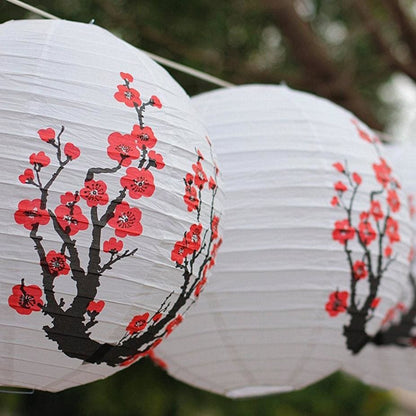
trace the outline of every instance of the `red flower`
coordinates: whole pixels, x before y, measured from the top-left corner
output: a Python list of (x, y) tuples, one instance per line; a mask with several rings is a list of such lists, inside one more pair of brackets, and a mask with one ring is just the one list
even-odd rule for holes
[(67, 143), (64, 147), (64, 153), (69, 159), (74, 160), (80, 156), (80, 149), (76, 146), (71, 143)]
[(359, 127), (358, 123), (356, 120), (352, 120), (352, 122), (356, 127), (361, 138), (366, 141), (370, 143), (373, 143), (373, 141), (369, 134), (367, 133)]
[(362, 261), (356, 260), (353, 266), (353, 274), (355, 279), (357, 280), (366, 278), (368, 275), (368, 271), (365, 263)]
[(213, 248), (210, 254), (210, 261), (208, 265), (208, 269), (211, 269), (215, 264), (215, 262), (218, 250), (222, 243), (222, 239), (220, 239), (217, 243), (213, 245)]
[(39, 168), (48, 166), (50, 162), (50, 158), (42, 151), (35, 154), (36, 153), (31, 154), (30, 159), (29, 159), (31, 164), (35, 166), (35, 168)]
[(22, 279), (21, 284), (13, 286), (12, 291), (12, 295), (8, 297), (8, 302), (9, 306), (16, 310), (17, 313), (25, 315), (28, 315), (36, 311), (40, 311), (43, 305), (43, 301), (41, 299), (42, 294), (42, 290), (38, 286), (34, 285), (24, 286), (24, 279)]
[(173, 249), (171, 253), (171, 260), (179, 264), (182, 264), (186, 256), (187, 256), (192, 253), (192, 250), (188, 247), (187, 242), (184, 238), (182, 241), (177, 241), (175, 244)]
[(133, 82), (133, 78), (131, 74), (128, 73), (120, 72), (120, 75), (123, 80), (128, 80), (126, 81), (130, 83)]
[(128, 107), (134, 107), (135, 104), (139, 106), (140, 106), (142, 102), (140, 98), (140, 93), (136, 90), (132, 88), (128, 87), (124, 85), (117, 85), (118, 91), (114, 94), (114, 98), (118, 101), (120, 102), (124, 102)]
[(220, 219), (218, 216), (214, 216), (212, 220), (211, 226), (212, 234), (211, 239), (213, 240), (217, 238), (218, 236), (218, 227)]
[[(152, 318), (152, 319), (154, 322), (158, 322), (162, 317), (163, 316), (162, 313), (156, 313)], [(158, 339), (155, 343), (155, 345), (157, 341), (159, 341)], [(161, 342), (157, 343), (160, 344), (160, 343)]]
[(46, 260), (50, 273), (54, 274), (57, 276), (62, 275), (66, 275), (69, 273), (70, 269), (69, 265), (67, 264), (67, 260), (64, 254), (52, 250), (48, 252), (46, 256)]
[(24, 200), (20, 201), (18, 205), (18, 209), (15, 213), (14, 216), (16, 223), (21, 224), (28, 230), (32, 230), (32, 227), (37, 224), (44, 225), (48, 223), (50, 218), (48, 211), (40, 208), (41, 204), (41, 199), (35, 199), (33, 200)]
[(48, 143), (54, 141), (56, 134), (54, 130), (55, 129), (49, 128), (45, 129), (42, 129), (38, 130), (38, 134), (40, 138), (44, 141)]
[(347, 306), (347, 304), (349, 293), (346, 291), (338, 292), (340, 291), (336, 291), (332, 293), (331, 293), (329, 297), (329, 299), (325, 306), (325, 308), (328, 314), (332, 317), (336, 316), (340, 313), (346, 312), (348, 304)]
[(134, 168), (136, 167), (131, 167), (126, 170), (126, 175), (120, 179), (121, 186), (128, 189), (130, 197), (134, 199), (138, 199), (143, 196), (144, 197), (150, 197), (154, 192), (155, 188), (154, 183), (154, 179), (152, 174), (149, 170)]
[(371, 310), (372, 309), (378, 308), (377, 307), (379, 304), (381, 299), (379, 297), (375, 298), (372, 302), (370, 308), (371, 306)]
[(166, 329), (167, 335), (168, 335), (183, 321), (183, 317), (179, 314), (175, 317), (175, 319), (170, 322), (167, 326)]
[(73, 206), (76, 203), (80, 200), (80, 197), (78, 192), (77, 191), (74, 195), (72, 192), (67, 192), (63, 195), (61, 195), (60, 199), (61, 203), (69, 207)]
[(354, 182), (358, 185), (360, 185), (362, 183), (362, 179), (360, 175), (358, 173), (354, 172), (352, 175), (352, 178)]
[(59, 205), (55, 210), (55, 214), (58, 222), (62, 229), (69, 235), (74, 235), (80, 231), (87, 229), (89, 224), (88, 219), (84, 216), (80, 207), (76, 205), (69, 207), (65, 205)]
[(140, 222), (141, 218), (141, 210), (135, 207), (130, 207), (127, 202), (123, 201), (115, 209), (113, 217), (108, 221), (108, 225), (114, 228), (116, 236), (120, 237), (124, 237), (128, 235), (135, 236), (139, 236), (142, 232), (142, 226)]
[(333, 198), (332, 198), (330, 203), (332, 207), (333, 206), (334, 207), (339, 205), (339, 200), (337, 196), (333, 196)]
[(154, 166), (158, 169), (163, 169), (165, 165), (162, 155), (159, 154), (152, 150), (150, 152), (149, 150), (148, 156), (150, 164)]
[(370, 213), (374, 218), (377, 221), (383, 218), (384, 216), (384, 214), (382, 210), (381, 205), (379, 201), (373, 201), (371, 202)]
[(213, 190), (215, 189), (217, 185), (213, 177), (211, 176), (209, 180), (209, 185), (208, 183), (209, 189)]
[(151, 105), (156, 107), (160, 109), (161, 107), (162, 109), (162, 105), (158, 97), (154, 95), (150, 97), (150, 103)]
[(340, 162), (337, 162), (332, 165), (338, 172), (343, 173), (345, 172), (345, 168), (344, 167)]
[(199, 200), (197, 196), (197, 192), (195, 188), (190, 186), (186, 188), (186, 192), (183, 198), (187, 206), (187, 210), (190, 212), (198, 208), (199, 204)]
[(413, 218), (416, 214), (416, 194), (412, 195), (408, 195), (408, 199), (410, 214), (411, 218)]
[(392, 251), (393, 251), (391, 246), (389, 245), (385, 247), (384, 252), (385, 257), (391, 257), (392, 253)]
[(204, 185), (208, 180), (206, 175), (200, 162), (199, 160), (197, 163), (192, 165), (193, 171), (194, 169), (195, 174), (194, 179), (195, 177), (195, 185), (201, 189), (202, 189)]
[(376, 232), (368, 221), (361, 221), (358, 228), (360, 240), (361, 240), (363, 244), (367, 246), (371, 244), (374, 239), (376, 238), (377, 234)]
[(392, 190), (388, 190), (387, 201), (388, 204), (393, 212), (395, 212), (399, 211), (400, 207), (400, 200), (398, 196), (396, 191), (391, 189)]
[(118, 365), (122, 367), (128, 366), (132, 364), (141, 358), (148, 356), (148, 351), (145, 352), (136, 354), (129, 357), (121, 363)]
[(25, 169), (24, 174), (19, 176), (19, 181), (24, 184), (33, 183), (34, 179), (34, 171), (33, 173), (32, 169)]
[(86, 310), (91, 313), (95, 313), (97, 314), (101, 312), (105, 305), (105, 302), (101, 300), (96, 302), (95, 301), (91, 301), (88, 305)]
[(109, 200), (108, 194), (106, 193), (107, 187), (106, 183), (100, 180), (98, 181), (93, 180), (89, 180), (84, 183), (84, 188), (81, 189), (80, 194), (81, 197), (86, 200), (88, 206), (91, 207), (97, 206), (98, 204), (102, 205), (106, 205)]
[(347, 191), (348, 188), (347, 187), (343, 182), (339, 181), (334, 184), (334, 186), (335, 190), (339, 192), (343, 192)]
[(389, 183), (390, 181), (391, 168), (389, 166), (383, 158), (380, 158), (380, 164), (373, 164), (373, 169), (375, 173), (377, 181), (385, 188)]
[(338, 241), (342, 244), (345, 244), (347, 240), (349, 240), (353, 239), (355, 235), (355, 231), (354, 229), (349, 222), (348, 219), (344, 219), (346, 220), (336, 221), (335, 223), (335, 227), (332, 233), (332, 236), (334, 240)]
[(146, 328), (148, 319), (149, 319), (149, 313), (147, 312), (142, 315), (137, 315), (134, 317), (126, 328), (127, 332), (128, 332), (132, 335)]
[(396, 220), (395, 221), (392, 217), (388, 217), (386, 223), (386, 233), (389, 239), (391, 244), (395, 243), (400, 241), (400, 236), (398, 230), (399, 230), (399, 226)]
[(130, 135), (123, 135), (117, 132), (109, 134), (108, 143), (111, 145), (107, 147), (107, 153), (110, 158), (119, 162), (123, 166), (129, 166), (132, 159), (138, 159), (140, 156), (140, 152), (137, 148), (134, 138)]
[(123, 241), (121, 240), (116, 240), (116, 238), (112, 237), (108, 240), (104, 241), (103, 246), (103, 250), (104, 252), (115, 253), (113, 254), (120, 252), (123, 248)]
[(198, 149), (196, 149), (198, 157), (198, 160), (204, 160), (204, 158), (200, 150)]
[(144, 146), (148, 148), (153, 148), (155, 145), (157, 141), (152, 129), (149, 127), (144, 127), (142, 128), (138, 125), (134, 125), (132, 130), (131, 135), (136, 141), (136, 142), (141, 150)]
[(202, 225), (200, 224), (195, 224), (191, 225), (190, 230), (186, 233), (185, 238), (187, 245), (191, 251), (198, 251), (201, 245), (201, 237), (200, 235), (202, 231)]
[(198, 297), (202, 291), (205, 285), (206, 285), (207, 279), (205, 275), (197, 284), (195, 288), (195, 292), (194, 293), (196, 297)]

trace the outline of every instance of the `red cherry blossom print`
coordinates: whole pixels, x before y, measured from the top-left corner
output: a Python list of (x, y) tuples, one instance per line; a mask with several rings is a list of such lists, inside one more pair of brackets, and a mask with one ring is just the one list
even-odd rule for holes
[(48, 211), (40, 208), (41, 204), (41, 199), (35, 199), (33, 200), (24, 200), (20, 201), (18, 205), (18, 209), (15, 213), (14, 216), (16, 223), (23, 225), (26, 229), (31, 230), (33, 226), (37, 224), (44, 225), (48, 223), (50, 218)]
[(332, 293), (331, 293), (329, 297), (329, 299), (325, 306), (325, 308), (327, 312), (331, 317), (335, 317), (336, 316), (340, 313), (344, 313), (347, 309), (347, 303), (349, 295), (350, 294), (346, 291), (338, 292), (340, 291), (336, 291)]
[(150, 100), (150, 104), (155, 107), (160, 108), (158, 109), (162, 108), (162, 105), (158, 97), (154, 95), (152, 96), (151, 96)]
[(202, 165), (199, 160), (197, 163), (192, 165), (193, 171), (194, 169), (195, 174), (194, 179), (195, 177), (195, 184), (198, 188), (202, 189), (204, 185), (208, 180), (206, 175), (203, 169)]
[(198, 251), (201, 245), (201, 239), (202, 225), (200, 224), (195, 224), (191, 225), (190, 230), (186, 233), (185, 238), (187, 245), (192, 251)]
[(120, 72), (120, 76), (123, 80), (127, 80), (129, 83), (133, 82), (133, 77), (132, 75), (128, 73)]
[(129, 166), (132, 160), (140, 158), (140, 151), (137, 149), (135, 139), (130, 135), (123, 135), (117, 132), (109, 134), (108, 141), (109, 145), (107, 148), (107, 153), (110, 158), (119, 162), (123, 166)]
[(392, 189), (388, 191), (387, 198), (387, 202), (392, 212), (396, 212), (400, 210), (400, 200), (397, 194), (396, 190)]
[(148, 152), (148, 156), (150, 164), (154, 166), (159, 170), (164, 168), (165, 164), (162, 155), (155, 152), (155, 151), (152, 150)]
[(35, 169), (40, 169), (41, 167), (45, 167), (49, 165), (50, 163), (50, 158), (42, 151), (35, 154), (36, 153), (31, 154), (30, 159), (29, 159), (31, 164), (35, 166)]
[(166, 362), (160, 358), (156, 356), (153, 350), (150, 350), (148, 356), (152, 361), (155, 365), (161, 368), (166, 370), (167, 368), (168, 367)]
[(338, 172), (343, 173), (345, 172), (345, 169), (342, 163), (338, 162), (334, 163), (333, 163), (332, 167), (333, 166)]
[(140, 98), (140, 93), (136, 90), (132, 88), (130, 88), (124, 85), (118, 85), (117, 87), (118, 91), (114, 94), (114, 98), (118, 101), (120, 102), (124, 102), (128, 107), (134, 107), (135, 105), (140, 106), (142, 102)]
[(373, 164), (373, 170), (374, 170), (377, 181), (385, 188), (390, 183), (390, 179), (391, 169), (387, 163), (383, 158), (380, 158), (380, 164)]
[(131, 167), (126, 170), (126, 175), (120, 179), (121, 186), (128, 189), (129, 195), (132, 199), (138, 199), (142, 197), (149, 197), (153, 194), (155, 189), (154, 180), (152, 173), (148, 170)]
[(103, 246), (103, 251), (106, 252), (112, 253), (114, 254), (120, 252), (123, 248), (123, 241), (121, 240), (117, 240), (116, 238), (112, 237), (108, 240), (104, 241)]
[(142, 232), (142, 226), (140, 222), (141, 218), (141, 210), (135, 207), (131, 207), (127, 202), (123, 201), (115, 209), (113, 217), (108, 221), (108, 225), (114, 228), (116, 236), (121, 237), (126, 237), (127, 235), (136, 236), (140, 235)]
[(371, 202), (370, 213), (374, 218), (377, 221), (383, 218), (384, 216), (381, 205), (379, 201), (373, 201)]
[(218, 216), (214, 216), (212, 220), (211, 226), (212, 234), (211, 239), (213, 240), (217, 238), (218, 238), (218, 227), (220, 219)]
[(195, 289), (194, 293), (196, 297), (198, 297), (202, 291), (205, 285), (206, 285), (207, 279), (205, 275), (197, 284), (195, 288)]
[(51, 142), (53, 142), (56, 136), (54, 129), (50, 128), (46, 128), (48, 129), (42, 129), (38, 130), (38, 134), (40, 138), (44, 141), (48, 143)]
[(80, 207), (76, 205), (69, 207), (65, 205), (59, 205), (55, 210), (55, 214), (58, 222), (62, 229), (69, 235), (74, 235), (83, 230), (87, 229), (89, 224), (88, 219), (84, 216)]
[(384, 252), (384, 256), (388, 258), (391, 257), (393, 251), (391, 246), (389, 245), (385, 247)]
[(208, 269), (211, 269), (215, 264), (215, 262), (217, 254), (219, 248), (222, 244), (222, 239), (220, 239), (217, 243), (213, 245), (213, 248), (210, 254), (211, 259), (208, 265)]
[(376, 297), (372, 302), (370, 307), (372, 308), (370, 309), (374, 309), (377, 308), (381, 300), (379, 297)]
[(76, 203), (80, 200), (80, 197), (78, 192), (77, 191), (74, 195), (72, 192), (66, 192), (65, 194), (60, 197), (61, 204), (63, 204), (69, 207), (73, 206)]
[(370, 143), (373, 143), (373, 141), (370, 135), (366, 132), (360, 128), (357, 120), (352, 120), (352, 122), (356, 127), (360, 137), (364, 140)]
[(357, 260), (353, 265), (353, 274), (355, 279), (357, 280), (366, 278), (368, 275), (368, 271), (365, 263), (362, 261)]
[(157, 142), (157, 140), (151, 128), (147, 126), (142, 128), (138, 125), (134, 125), (131, 134), (131, 136), (135, 139), (138, 146), (141, 150), (142, 149), (144, 145), (146, 148), (153, 148)]
[(67, 143), (64, 147), (64, 153), (69, 159), (74, 160), (80, 156), (80, 150), (78, 147), (71, 143)]
[(106, 205), (109, 200), (108, 194), (106, 193), (107, 187), (106, 182), (99, 180), (100, 181), (90, 180), (84, 183), (84, 188), (81, 189), (80, 194), (81, 197), (86, 200), (88, 206), (93, 207), (99, 205)]
[(168, 336), (183, 320), (183, 318), (180, 314), (176, 316), (174, 320), (173, 320), (167, 325), (166, 330)]
[(19, 181), (24, 184), (34, 183), (34, 172), (31, 170), (33, 169), (25, 169), (24, 174), (19, 176)]
[(209, 189), (214, 190), (217, 186), (217, 185), (213, 177), (211, 176), (209, 180), (208, 187), (209, 185)]
[(387, 235), (389, 239), (391, 244), (395, 243), (400, 241), (399, 228), (398, 222), (391, 217), (388, 217), (386, 223), (386, 235)]
[(335, 190), (339, 192), (343, 192), (347, 191), (348, 188), (347, 187), (343, 182), (339, 181), (334, 184), (334, 186)]
[(41, 299), (42, 293), (42, 289), (35, 285), (24, 286), (24, 280), (23, 278), (21, 284), (13, 286), (12, 291), (12, 295), (8, 297), (8, 302), (9, 306), (16, 310), (17, 313), (24, 315), (28, 315), (34, 312), (42, 310), (43, 302)]
[(91, 301), (88, 305), (86, 311), (92, 313), (96, 313), (96, 314), (100, 313), (103, 309), (105, 305), (105, 302), (101, 300), (99, 301)]
[(412, 195), (408, 195), (408, 199), (410, 214), (411, 218), (415, 217), (416, 213), (416, 194)]
[(409, 251), (408, 258), (408, 262), (410, 263), (414, 260), (416, 255), (416, 251), (414, 247), (411, 247)]
[(204, 157), (199, 149), (196, 149), (198, 157), (198, 160), (204, 160)]
[(332, 207), (333, 206), (334, 207), (339, 205), (339, 200), (337, 196), (333, 196), (333, 198), (332, 198), (330, 203)]
[(339, 241), (340, 244), (344, 244), (349, 240), (353, 239), (355, 235), (355, 230), (351, 225), (347, 219), (339, 221), (336, 221), (334, 225), (334, 229), (332, 233), (332, 236), (334, 240)]
[(119, 364), (119, 366), (124, 367), (129, 366), (141, 358), (148, 356), (148, 351), (145, 352), (136, 354), (127, 358), (126, 360)]
[(191, 254), (193, 250), (188, 247), (187, 241), (184, 239), (181, 241), (177, 241), (175, 244), (173, 249), (171, 253), (171, 260), (179, 264), (183, 264), (184, 259), (190, 254)]
[(358, 173), (354, 172), (352, 175), (352, 178), (354, 182), (358, 185), (360, 185), (362, 183), (362, 179), (360, 175)]
[(162, 313), (156, 313), (152, 318), (152, 319), (154, 322), (158, 322), (162, 317), (163, 316)]
[(127, 333), (128, 332), (132, 335), (146, 328), (148, 319), (149, 319), (149, 313), (147, 312), (141, 315), (136, 315), (129, 324), (126, 328)]
[(375, 231), (369, 221), (361, 221), (359, 225), (358, 230), (360, 239), (363, 244), (367, 246), (369, 245), (376, 239), (377, 235), (376, 231)]
[(57, 276), (62, 275), (66, 275), (69, 273), (70, 269), (69, 264), (68, 266), (67, 260), (64, 254), (52, 250), (47, 253), (46, 257), (46, 261), (51, 274), (53, 274)]
[(187, 210), (190, 212), (198, 208), (199, 204), (199, 200), (197, 196), (197, 190), (193, 187), (187, 187), (187, 190), (183, 198), (187, 206)]

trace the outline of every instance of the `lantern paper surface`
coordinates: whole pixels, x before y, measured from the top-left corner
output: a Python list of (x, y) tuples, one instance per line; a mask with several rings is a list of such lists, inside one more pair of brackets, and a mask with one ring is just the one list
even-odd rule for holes
[(163, 365), (153, 350), (182, 322), (182, 316), (196, 297), (194, 292), (210, 272), (207, 263), (213, 258), (211, 251), (219, 238), (218, 226), (222, 192), (217, 185), (218, 173), (206, 132), (196, 115), (189, 98), (169, 74), (140, 51), (97, 26), (64, 21), (29, 20), (8, 22), (0, 26), (0, 155), (3, 172), (1, 180), (0, 238), (1, 252), (0, 293), (0, 385), (57, 391), (108, 376), (144, 356), (149, 356)]
[[(379, 345), (366, 348), (360, 355), (351, 359), (345, 366), (346, 371), (360, 378), (365, 382), (387, 388), (395, 388), (399, 387), (411, 390), (416, 390), (416, 264), (415, 256), (416, 242), (416, 235), (413, 241), (413, 247), (408, 254), (412, 264), (411, 270), (407, 277), (408, 284), (403, 295), (395, 305), (387, 311), (383, 321), (383, 325), (378, 335)], [(403, 191), (407, 194), (410, 213), (414, 225), (416, 228), (416, 143), (411, 143), (406, 144), (389, 146), (389, 152), (393, 164), (402, 178)]]
[(223, 223), (223, 244), (216, 260), (215, 272), (207, 284), (201, 299), (178, 330), (158, 350), (171, 375), (192, 385), (231, 397), (245, 397), (292, 390), (314, 382), (340, 368), (352, 353), (358, 354), (377, 332), (387, 311), (396, 304), (406, 284), (409, 265), (407, 254), (411, 239), (410, 221), (397, 178), (384, 156), (382, 146), (366, 127), (350, 113), (326, 100), (282, 86), (257, 86), (253, 85), (220, 90), (195, 97), (193, 101), (205, 123), (221, 163), (226, 199)]

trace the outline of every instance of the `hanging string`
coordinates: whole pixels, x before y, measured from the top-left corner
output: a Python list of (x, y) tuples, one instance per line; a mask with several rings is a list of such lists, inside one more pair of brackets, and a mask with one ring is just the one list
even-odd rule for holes
[[(223, 87), (230, 87), (234, 85), (233, 84), (221, 79), (203, 72), (178, 63), (146, 51), (143, 51), (151, 58), (162, 65), (179, 71), (185, 73), (194, 77), (211, 83)], [(60, 18), (35, 7), (27, 4), (22, 1), (18, 0), (6, 0), (6, 1), (29, 11), (38, 15), (49, 19), (60, 20)]]

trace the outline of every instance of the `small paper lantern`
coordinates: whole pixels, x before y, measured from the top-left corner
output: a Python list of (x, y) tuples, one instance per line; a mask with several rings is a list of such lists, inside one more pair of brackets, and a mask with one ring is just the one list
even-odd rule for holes
[(0, 157), (3, 170), (1, 182), (2, 198), (0, 213), (1, 232), (0, 317), (0, 385), (57, 391), (108, 376), (144, 356), (155, 358), (154, 349), (181, 323), (183, 314), (195, 300), (194, 291), (209, 272), (208, 262), (212, 259), (211, 251), (217, 240), (221, 192), (217, 187), (218, 172), (206, 134), (191, 105), (189, 98), (169, 74), (140, 51), (96, 26), (64, 21), (10, 21), (0, 26), (0, 129), (2, 133)]
[[(416, 273), (416, 236), (414, 236), (413, 246), (408, 254), (409, 258), (413, 263), (410, 272), (407, 276), (407, 285), (404, 292), (398, 302), (389, 309), (384, 317), (382, 327), (377, 335), (377, 345), (368, 347), (358, 356), (351, 359), (345, 366), (346, 371), (371, 384), (386, 388), (395, 388), (400, 387), (416, 391)], [(389, 153), (391, 160), (402, 180), (403, 190), (407, 194), (410, 213), (415, 229), (416, 227), (416, 143), (389, 146)]]
[(411, 234), (406, 204), (395, 175), (383, 155), (382, 145), (369, 129), (348, 112), (326, 100), (282, 86), (257, 86), (253, 85), (220, 90), (194, 97), (193, 102), (204, 120), (222, 166), (226, 199), (223, 223), (223, 245), (216, 261), (216, 269), (197, 305), (190, 312), (185, 323), (158, 350), (171, 375), (192, 385), (231, 397), (246, 397), (293, 390), (309, 384), (339, 369), (352, 353), (358, 354), (377, 332), (386, 313), (396, 303), (405, 286), (409, 265), (407, 257)]

